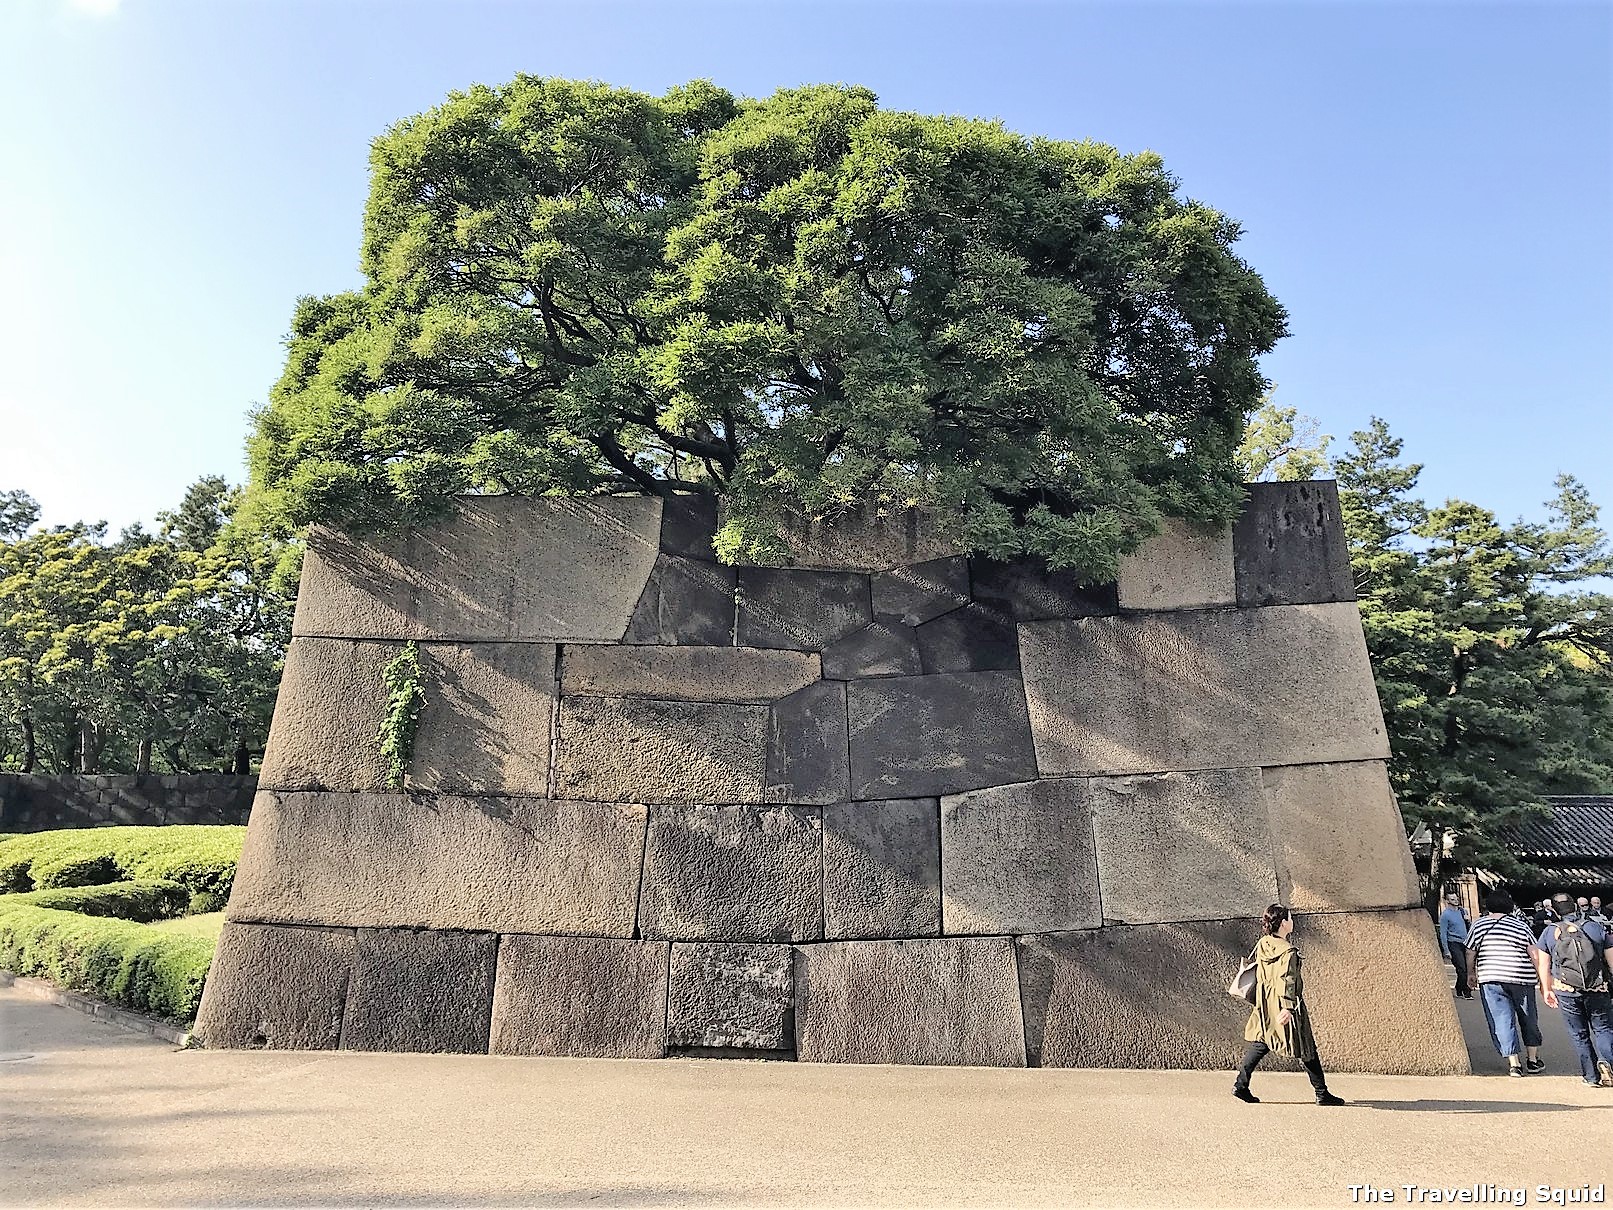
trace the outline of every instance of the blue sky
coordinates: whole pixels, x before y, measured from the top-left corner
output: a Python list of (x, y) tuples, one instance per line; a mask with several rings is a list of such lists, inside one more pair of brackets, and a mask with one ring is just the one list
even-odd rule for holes
[(1508, 516), (1537, 513), (1559, 470), (1578, 474), (1613, 515), (1613, 6), (1598, 4), (1183, 3), (552, 4), (390, 0), (3, 0), (0, 28), (0, 488), (24, 487), (44, 504), (46, 521), (148, 519), (202, 473), (240, 479), (247, 416), (277, 377), (294, 299), (355, 286), (368, 141), (394, 120), (433, 105), (452, 89), (527, 73), (588, 77), (651, 91), (701, 76), (748, 96), (821, 80), (868, 84), (891, 107), (997, 117), (1019, 131), (1158, 150), (1187, 192), (1243, 222), (1241, 252), (1290, 310), (1292, 333), (1264, 363), (1281, 400), (1315, 416), (1340, 439), (1378, 413), (1404, 438), (1432, 499), (1461, 494)]

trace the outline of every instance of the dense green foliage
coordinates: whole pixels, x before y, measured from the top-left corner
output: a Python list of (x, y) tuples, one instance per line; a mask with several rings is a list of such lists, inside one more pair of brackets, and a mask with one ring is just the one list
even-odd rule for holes
[(117, 827), (63, 830), (19, 835), (0, 842), (0, 893), (86, 884), (79, 872), (89, 870), (100, 883), (159, 879), (183, 884), (191, 896), (191, 912), (219, 910), (229, 895), (244, 839), (245, 827), (217, 825), (177, 825), (162, 827)]
[(1156, 155), (1018, 135), (993, 122), (883, 110), (865, 88), (817, 85), (747, 101), (700, 82), (656, 96), (589, 83), (522, 76), (499, 88), (477, 86), (395, 126), (373, 144), (359, 292), (301, 300), (293, 319), (287, 364), (251, 439), (252, 511), (258, 524), (287, 537), (311, 521), (369, 531), (439, 515), (454, 493), (723, 492), (730, 507), (719, 545), (726, 558), (775, 559), (784, 515), (829, 516), (851, 505), (932, 506), (974, 547), (1001, 557), (1032, 552), (1101, 580), (1168, 514), (1207, 519), (1230, 517), (1239, 499), (1233, 452), (1265, 385), (1254, 360), (1284, 333), (1285, 313), (1232, 250), (1237, 224), (1182, 195)]
[(403, 789), (412, 754), (419, 715), (425, 704), (418, 645), (410, 641), (385, 667), (383, 675), (388, 701), (377, 735), (381, 753), (387, 764), (389, 785), (394, 789)]
[(1250, 416), (1235, 457), (1242, 480), (1247, 482), (1268, 481), (1298, 481), (1330, 477), (1326, 452), (1332, 438), (1321, 433), (1318, 423), (1295, 408), (1277, 405), (1269, 392)]
[(76, 887), (61, 887), (11, 895), (4, 902), (9, 906), (21, 904), (94, 916), (105, 916), (145, 923), (184, 915), (189, 909), (192, 896), (189, 888), (175, 881), (160, 879), (146, 879)]

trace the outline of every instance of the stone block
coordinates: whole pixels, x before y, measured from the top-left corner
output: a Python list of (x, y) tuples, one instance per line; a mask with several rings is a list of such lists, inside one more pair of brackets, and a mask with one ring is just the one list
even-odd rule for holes
[(1263, 773), (1278, 850), (1279, 899), (1295, 910), (1305, 912), (1417, 906), (1420, 892), (1402, 819), (1383, 763), (1377, 761), (1270, 768)]
[(556, 647), (551, 643), (487, 643), (469, 644), (423, 644), (420, 651), (425, 704), (419, 719), (408, 779), (409, 786), (444, 793), (479, 794), (547, 794), (551, 735), (555, 698)]
[(819, 651), (873, 621), (869, 576), (853, 572), (750, 567), (739, 568), (736, 643), (741, 646)]
[(639, 935), (657, 939), (774, 942), (812, 940), (822, 936), (821, 828), (818, 810), (813, 807), (666, 805), (651, 809), (639, 917)]
[(1351, 601), (1356, 595), (1335, 481), (1253, 483), (1247, 486), (1247, 500), (1234, 528), (1236, 595), (1238, 605), (1247, 607)]
[(1380, 759), (1389, 752), (1358, 612), (1353, 602), (1258, 609), (1148, 614), (1023, 624), (1020, 628), (1021, 659), (1038, 764), (1042, 775), (1148, 772)]
[(1098, 871), (1094, 855), (1093, 826), (1084, 783), (1072, 779), (999, 786), (940, 799), (942, 910), (944, 934), (1011, 934), (1097, 927), (1101, 923)]
[(848, 683), (852, 798), (862, 800), (902, 797), (927, 797), (1028, 780), (1037, 775), (1021, 678), (1010, 672), (997, 671), (883, 679)]
[(698, 943), (679, 943), (671, 947), (668, 1007), (668, 1044), (673, 1047), (734, 1048), (777, 1051), (793, 1048), (793, 950), (789, 945)]
[(665, 554), (714, 563), (716, 557), (712, 541), (719, 523), (718, 499), (711, 495), (680, 495), (663, 502), (660, 533), (660, 548)]
[(802, 1061), (1018, 1067), (1026, 1062), (1012, 940), (1005, 938), (938, 938), (917, 940), (853, 941), (798, 947), (795, 968), (797, 1057)]
[(877, 619), (872, 623), (825, 648), (822, 654), (824, 676), (829, 679), (840, 680), (901, 675), (916, 675), (923, 672), (915, 630), (904, 623), (887, 619)]
[(564, 649), (561, 666), (562, 693), (568, 697), (579, 695), (650, 698), (685, 701), (772, 703), (820, 680), (820, 663), (818, 655), (792, 651), (749, 648), (569, 645)]
[(385, 929), (359, 931), (343, 1027), (342, 1049), (365, 1051), (487, 1053), (498, 937), (490, 933), (450, 932)]
[(230, 920), (627, 936), (633, 935), (646, 824), (644, 806), (520, 798), (411, 797), (402, 795), (279, 793), (262, 791), (254, 807), (228, 909)]
[(606, 801), (760, 802), (764, 797), (770, 710), (766, 705), (669, 701), (616, 697), (562, 698), (555, 759), (556, 792), (561, 796)]
[(668, 944), (664, 942), (593, 938), (508, 935), (501, 937), (493, 1001), (490, 1052), (496, 1054), (636, 1058), (662, 1058), (666, 1051)]
[(876, 616), (888, 616), (907, 625), (916, 626), (971, 603), (968, 560), (959, 555), (891, 569), (872, 577), (872, 602)]
[(260, 777), (262, 786), (281, 789), (375, 790), (387, 787), (389, 773), (376, 736), (386, 712), (388, 696), (383, 677), (385, 666), (399, 653), (402, 644), (329, 638), (294, 638), (288, 649)]
[(194, 1034), (208, 1047), (222, 1049), (260, 1048), (300, 1050), (335, 1049), (340, 1046), (344, 1007), (354, 959), (354, 936), (350, 930), (284, 927), (228, 923), (222, 932), (206, 982)]
[(849, 764), (846, 685), (835, 682), (818, 682), (776, 702), (770, 714), (765, 797), (767, 801), (824, 805), (849, 798)]
[(823, 810), (824, 936), (829, 939), (927, 937), (940, 934), (940, 824), (937, 798), (838, 803)]
[(1052, 571), (1040, 560), (1032, 558), (1005, 562), (977, 555), (969, 559), (973, 600), (1007, 620), (1018, 622), (1084, 617), (1112, 614), (1119, 610), (1115, 584), (1084, 585), (1078, 573), (1068, 570)]
[(792, 565), (805, 568), (852, 569), (873, 572), (960, 554), (967, 548), (962, 541), (946, 532), (945, 519), (914, 508), (887, 508), (858, 506), (830, 518), (786, 520), (779, 533)]
[(972, 605), (947, 613), (916, 628), (923, 672), (928, 674), (996, 670), (1019, 670), (1018, 632), (1012, 622), (993, 610)]
[(312, 526), (308, 533), (293, 624), (293, 635), (311, 637), (356, 636), (405, 640), (430, 637), (414, 613), (419, 578), (411, 568), (409, 534), (359, 540), (323, 526)]
[(1269, 904), (1279, 899), (1270, 822), (1259, 770), (1246, 768), (1105, 778), (1081, 779), (1091, 808), (1104, 919), (1134, 924), (1259, 916)]
[(664, 554), (659, 555), (623, 638), (626, 643), (651, 644), (732, 645), (735, 622), (737, 571), (732, 567)]
[(1121, 559), (1117, 582), (1118, 605), (1124, 610), (1148, 611), (1201, 608), (1234, 605), (1237, 600), (1235, 584), (1232, 527), (1220, 526), (1209, 529), (1173, 518), (1165, 519), (1161, 533), (1146, 541), (1136, 552)]

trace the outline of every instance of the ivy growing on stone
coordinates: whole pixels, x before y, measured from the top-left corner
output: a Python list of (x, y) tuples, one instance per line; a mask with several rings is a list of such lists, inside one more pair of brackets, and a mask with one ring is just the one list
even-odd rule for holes
[(411, 642), (384, 668), (383, 677), (388, 696), (388, 706), (377, 735), (382, 755), (387, 760), (388, 784), (395, 790), (402, 790), (412, 755), (419, 716), (426, 700), (422, 686), (418, 644)]

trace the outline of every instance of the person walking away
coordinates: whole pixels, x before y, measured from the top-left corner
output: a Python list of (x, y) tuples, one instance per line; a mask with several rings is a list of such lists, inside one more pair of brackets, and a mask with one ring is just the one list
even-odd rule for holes
[(1268, 1054), (1275, 1052), (1301, 1061), (1309, 1077), (1318, 1105), (1339, 1106), (1346, 1102), (1328, 1091), (1304, 999), (1301, 955), (1289, 939), (1295, 925), (1290, 911), (1278, 903), (1269, 905), (1262, 919), (1264, 933), (1253, 951), (1257, 966), (1255, 1001), (1245, 1032), (1246, 1050), (1234, 1083), (1233, 1096), (1248, 1103), (1260, 1103), (1249, 1089), (1254, 1070)]
[(1514, 915), (1514, 901), (1505, 890), (1495, 890), (1485, 901), (1485, 914), (1471, 926), (1467, 941), (1470, 982), (1476, 983), (1493, 1045), (1507, 1061), (1510, 1075), (1538, 1074), (1546, 1069), (1538, 1054), (1542, 1039), (1539, 1029), (1535, 993), (1539, 978), (1538, 948), (1529, 925)]
[(1554, 899), (1554, 907), (1561, 920), (1548, 926), (1540, 940), (1540, 979), (1547, 1005), (1559, 1008), (1579, 1056), (1583, 1079), (1589, 1085), (1613, 1088), (1613, 995), (1610, 991), (1609, 972), (1613, 964), (1613, 942), (1605, 925), (1592, 919), (1564, 894)]
[(1445, 906), (1442, 910), (1439, 923), (1439, 941), (1442, 954), (1452, 963), (1455, 971), (1455, 995), (1459, 998), (1472, 998), (1473, 994), (1468, 980), (1467, 941), (1469, 922), (1466, 914), (1461, 911), (1459, 897), (1453, 893), (1445, 895)]

